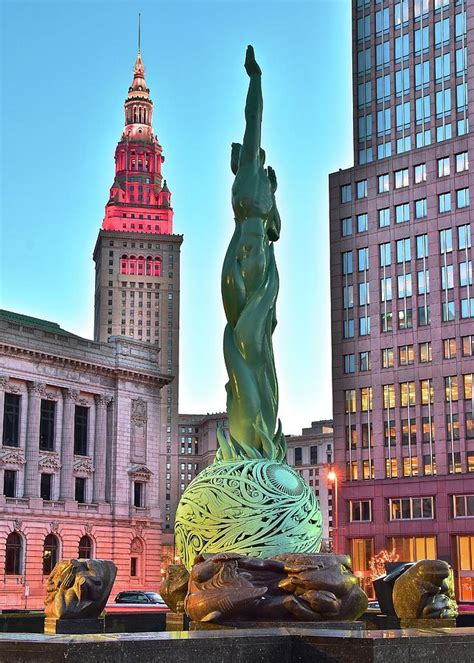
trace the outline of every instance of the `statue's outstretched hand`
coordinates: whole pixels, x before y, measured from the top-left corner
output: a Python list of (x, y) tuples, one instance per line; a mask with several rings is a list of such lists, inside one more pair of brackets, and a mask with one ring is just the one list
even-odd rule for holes
[(246, 53), (245, 63), (245, 67), (246, 71), (249, 76), (256, 75), (261, 75), (261, 70), (258, 64), (255, 59), (254, 48), (250, 45), (248, 45)]
[(271, 166), (267, 166), (267, 175), (270, 182), (271, 188), (274, 194), (277, 189), (277, 181), (276, 174), (274, 170)]

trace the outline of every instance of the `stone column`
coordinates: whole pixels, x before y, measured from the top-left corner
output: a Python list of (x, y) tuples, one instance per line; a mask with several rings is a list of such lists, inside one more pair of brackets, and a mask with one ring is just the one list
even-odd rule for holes
[(72, 389), (63, 389), (63, 414), (62, 431), (61, 454), (60, 485), (60, 500), (74, 500), (74, 493), (75, 489), (73, 473), (74, 469), (74, 431), (75, 405), (79, 395), (79, 391)]
[(45, 393), (46, 385), (40, 382), (32, 382), (27, 384), (28, 392), (28, 409), (25, 456), (26, 460), (24, 497), (39, 497), (39, 469), (38, 467), (39, 453), (40, 420), (41, 400)]
[(95, 395), (96, 410), (95, 417), (94, 463), (93, 490), (93, 496), (92, 501), (96, 503), (105, 502), (106, 474), (106, 455), (107, 433), (107, 406), (112, 401), (112, 397), (107, 395)]
[(0, 375), (0, 428), (3, 440), (3, 431), (4, 411), (5, 391), (9, 381), (9, 375)]

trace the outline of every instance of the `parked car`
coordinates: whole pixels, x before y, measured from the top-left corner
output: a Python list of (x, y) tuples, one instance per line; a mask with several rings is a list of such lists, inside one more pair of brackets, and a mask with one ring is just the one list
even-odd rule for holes
[(162, 598), (158, 593), (149, 591), (140, 591), (123, 591), (118, 593), (115, 599), (115, 603), (140, 604), (151, 604), (162, 607), (166, 607), (166, 604)]

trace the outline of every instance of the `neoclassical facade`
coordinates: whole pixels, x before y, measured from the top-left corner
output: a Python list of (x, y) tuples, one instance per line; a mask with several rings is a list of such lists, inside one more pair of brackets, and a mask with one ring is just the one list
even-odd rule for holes
[(166, 449), (162, 447), (160, 390), (171, 382), (171, 375), (160, 372), (156, 346), (137, 340), (112, 335), (106, 343), (92, 341), (66, 332), (56, 324), (0, 310), (0, 414), (3, 424), (0, 451), (0, 603), (2, 607), (14, 606), (41, 607), (48, 575), (56, 560), (81, 556), (113, 559), (119, 568), (113, 593), (128, 588), (158, 589), (160, 579), (161, 514), (159, 504), (159, 469), (166, 463)]

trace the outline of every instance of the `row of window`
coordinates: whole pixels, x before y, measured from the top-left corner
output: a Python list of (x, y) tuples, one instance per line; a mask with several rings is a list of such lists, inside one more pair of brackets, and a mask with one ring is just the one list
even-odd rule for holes
[[(435, 519), (435, 500), (434, 496), (422, 497), (390, 498), (386, 500), (388, 521), (393, 521), (404, 520)], [(372, 499), (366, 500), (351, 500), (347, 502), (348, 517), (350, 522), (372, 522), (373, 518)], [(454, 518), (474, 517), (474, 495), (452, 495), (450, 500), (451, 508), (451, 517)]]
[[(401, 29), (402, 26), (406, 27), (411, 18), (416, 21), (429, 15), (431, 5), (436, 15), (438, 12), (444, 20), (449, 20), (444, 18), (448, 12), (450, 5), (464, 5), (463, 0), (435, 0), (431, 3), (430, 0), (400, 0), (394, 4), (392, 13), (389, 7), (382, 7), (373, 14), (363, 14), (357, 21), (357, 41), (363, 41), (371, 36), (371, 26), (374, 27), (376, 36), (390, 32), (390, 12), (392, 15), (392, 23), (395, 30)], [(369, 5), (371, 0), (357, 0), (357, 10)], [(379, 5), (381, 0), (377, 0)]]
[[(4, 471), (3, 496), (11, 498), (21, 497), (21, 491), (18, 478), (20, 473), (16, 470), (6, 469)], [(54, 499), (53, 494), (53, 484), (55, 475), (51, 473), (40, 473), (40, 497), (46, 501), (51, 501)], [(75, 495), (74, 499), (79, 503), (83, 504), (88, 502), (89, 488), (90, 480), (84, 477), (75, 477)], [(145, 507), (145, 483), (134, 480), (132, 490), (133, 506), (141, 508)]]
[[(413, 415), (409, 418), (399, 418), (402, 447), (407, 446), (414, 447), (417, 443), (417, 430), (421, 433), (419, 441), (423, 443), (435, 444), (435, 426), (432, 413), (419, 419)], [(359, 448), (359, 430), (361, 434), (361, 449), (372, 449), (375, 445), (375, 439), (372, 422), (362, 422), (359, 427), (354, 423), (345, 426), (346, 451), (353, 452)], [(460, 430), (459, 413), (451, 412), (445, 415), (446, 427), (446, 436), (449, 443), (460, 440)], [(397, 443), (397, 432), (395, 419), (388, 419), (383, 422), (384, 447), (395, 447)], [(466, 427), (466, 439), (474, 439), (474, 419), (472, 411), (464, 414)], [(471, 471), (471, 459), (474, 455), (474, 452), (468, 452), (468, 471)], [(421, 428), (417, 426), (421, 420)]]
[[(404, 272), (395, 276), (385, 276), (380, 279), (380, 303), (392, 302), (395, 298), (404, 300), (416, 295), (413, 285), (413, 277), (412, 272)], [(354, 288), (357, 288), (358, 296), (358, 303), (360, 307), (367, 306), (371, 303), (370, 288), (370, 283), (364, 280), (358, 283), (343, 286), (343, 306), (347, 316), (349, 311), (355, 307)], [(451, 301), (447, 291), (453, 290), (455, 286), (455, 266), (451, 264), (440, 267), (441, 287), (444, 297), (442, 315), (442, 321), (454, 319), (451, 315), (455, 313), (453, 301), (451, 307), (447, 306)], [(458, 287), (472, 286), (473, 282), (472, 275), (472, 260), (458, 262)], [(414, 273), (418, 296), (430, 294), (430, 270), (424, 268)], [(461, 308), (461, 317), (466, 318), (471, 317), (469, 308), (470, 304), (467, 299), (462, 301)], [(410, 303), (404, 302), (401, 307), (410, 307)], [(428, 306), (428, 300), (423, 302), (423, 306)], [(394, 290), (395, 283), (397, 288), (397, 295)], [(420, 324), (430, 324), (426, 321)], [(424, 316), (429, 318), (429, 314)], [(368, 314), (368, 310), (364, 315)]]
[(161, 276), (162, 262), (160, 258), (148, 256), (148, 257), (131, 255), (130, 256), (122, 255), (120, 259), (120, 274), (131, 275)]
[[(415, 346), (411, 344), (398, 346), (396, 354), (393, 347), (389, 347), (381, 349), (381, 368), (394, 368), (394, 361), (395, 353), (398, 357), (398, 367), (413, 365), (415, 362)], [(458, 354), (458, 344), (456, 338), (448, 338), (442, 340), (443, 355), (443, 359), (448, 360), (456, 358)], [(419, 363), (430, 363), (432, 360), (432, 341), (427, 341), (422, 343), (418, 344), (418, 359)], [(469, 357), (474, 355), (474, 335), (461, 337), (460, 344), (461, 351), (459, 354), (463, 357)], [(358, 352), (358, 371), (363, 372), (371, 370), (371, 351)], [(356, 353), (343, 354), (343, 365), (345, 374), (356, 373)]]
[[(456, 77), (462, 76), (464, 80), (467, 72), (467, 50), (466, 46), (461, 46), (452, 54), (448, 51), (432, 59), (427, 59), (415, 64), (414, 69), (404, 65), (393, 74), (387, 73), (376, 78), (375, 85), (376, 94), (375, 103), (383, 105), (383, 110), (377, 112), (377, 132), (378, 136), (388, 133), (385, 129), (390, 129), (391, 109), (385, 105), (392, 101), (393, 93), (396, 98), (409, 96), (411, 91), (410, 80), (416, 91), (422, 91), (422, 96), (415, 100), (415, 119), (418, 125), (430, 120), (431, 94), (423, 94), (432, 82), (431, 75), (434, 74), (434, 80), (436, 84), (451, 80), (451, 71)], [(373, 85), (372, 80), (365, 80), (357, 85), (357, 101), (359, 110), (366, 111), (365, 106), (371, 106), (373, 99)], [(457, 109), (462, 108), (467, 102), (466, 87), (456, 87), (457, 101)], [(409, 110), (400, 105), (397, 120), (398, 125), (404, 124), (405, 120), (409, 124)], [(370, 62), (367, 51), (362, 51), (360, 55), (359, 64), (363, 70), (358, 73), (364, 73), (366, 66), (370, 72)], [(446, 111), (446, 103), (441, 104), (442, 97), (435, 97), (440, 110)], [(359, 136), (361, 136), (361, 121), (367, 114), (359, 118)], [(370, 138), (371, 131), (365, 134)]]
[[(411, 206), (409, 202), (394, 205), (393, 208), (387, 207), (381, 208), (377, 210), (377, 228), (385, 228), (390, 226), (393, 218), (396, 225), (404, 223), (410, 222), (411, 218)], [(367, 232), (369, 229), (369, 213), (361, 213), (356, 215), (355, 222), (352, 217), (345, 217), (341, 219), (341, 236), (346, 237), (354, 234), (354, 229), (359, 233)], [(437, 214), (444, 214), (452, 211), (452, 205), (451, 192), (445, 192), (437, 195)], [(428, 214), (428, 202), (427, 198), (421, 198), (413, 202), (413, 212), (415, 220), (427, 218)], [(456, 210), (464, 209), (470, 206), (470, 192), (468, 186), (460, 189), (456, 190)]]
[[(396, 139), (396, 153), (399, 154), (405, 153), (413, 148), (419, 148), (426, 147), (432, 144), (432, 130), (423, 124), (421, 130), (415, 134), (413, 144), (412, 143), (412, 136), (403, 129), (402, 136)], [(439, 124), (433, 130), (433, 140), (435, 137), (437, 143), (453, 138), (453, 126), (451, 122), (447, 122), (444, 116), (439, 119)], [(385, 135), (378, 139), (384, 141), (377, 144), (377, 159), (383, 159), (392, 156), (392, 142)], [(458, 136), (463, 136), (467, 134), (469, 130), (469, 120), (467, 116), (467, 107), (464, 107), (461, 118), (456, 121)], [(361, 166), (374, 160), (374, 149), (371, 145), (359, 150), (358, 158), (358, 162)]]
[[(402, 475), (405, 478), (415, 478), (419, 476), (422, 469), (423, 476), (436, 476), (437, 472), (436, 461), (436, 457), (434, 453), (432, 454), (426, 454), (422, 456), (422, 467), (419, 469), (417, 456), (412, 454), (406, 455), (400, 459), (402, 474), (399, 474), (399, 460), (395, 457), (385, 457), (385, 479), (395, 479)], [(359, 480), (360, 466), (362, 470), (360, 478), (364, 480), (371, 480), (375, 479), (375, 468), (373, 459), (363, 459), (361, 462), (354, 460), (346, 462), (346, 480), (351, 481), (355, 481)], [(462, 461), (460, 452), (450, 452), (448, 454), (448, 474), (461, 474), (463, 471)], [(474, 473), (474, 451), (466, 453), (467, 468), (467, 472)]]
[[(22, 396), (6, 392), (5, 399), (3, 425), (3, 446), (19, 447), (20, 417)], [(53, 451), (55, 440), (56, 401), (42, 399), (40, 409), (39, 450)], [(76, 405), (74, 415), (74, 453), (77, 455), (88, 456), (88, 441), (89, 407)]]
[[(413, 406), (417, 404), (415, 381), (406, 381), (398, 384), (400, 398), (399, 403), (400, 407)], [(457, 376), (446, 376), (444, 380), (444, 399), (446, 403), (452, 403), (459, 400), (459, 391), (460, 381)], [(425, 405), (434, 404), (434, 395), (433, 378), (419, 380), (420, 404)], [(373, 410), (373, 386), (359, 388), (360, 399), (359, 397), (360, 406), (359, 411), (366, 412)], [(382, 400), (384, 408), (395, 408), (395, 396), (396, 388), (395, 384), (382, 385)], [(356, 389), (345, 389), (344, 394), (345, 410), (346, 414), (358, 411), (356, 405)], [(462, 375), (464, 399), (472, 401), (474, 396), (473, 385), (473, 373)]]
[[(412, 308), (406, 306), (406, 299), (405, 304), (398, 312), (387, 311), (380, 314), (380, 332), (385, 333), (392, 332), (394, 328), (393, 324), (394, 318), (397, 322), (398, 330), (407, 330), (413, 328), (414, 317)], [(456, 320), (456, 306), (454, 301), (450, 301), (441, 303), (441, 322), (452, 322)], [(462, 298), (459, 303), (460, 305), (460, 319), (467, 319), (474, 318), (474, 298)], [(423, 304), (414, 310), (418, 315), (418, 327), (427, 326), (431, 325), (431, 311), (429, 305)], [(371, 335), (371, 318), (368, 314), (358, 319), (358, 333), (360, 337), (366, 337)], [(343, 339), (347, 340), (355, 337), (356, 320), (353, 318), (348, 318), (343, 321)]]
[[(426, 139), (426, 132), (430, 131), (430, 143), (431, 141), (431, 131), (430, 124), (433, 119), (443, 122), (436, 126), (436, 135), (437, 143), (452, 137), (451, 113), (458, 112), (458, 135), (464, 135), (468, 129), (468, 90), (467, 83), (463, 81), (455, 86), (452, 91), (450, 87), (446, 87), (432, 94), (425, 94), (415, 99), (414, 105), (409, 101), (405, 101), (392, 107), (385, 104), (376, 114), (366, 113), (358, 118), (357, 130), (359, 143), (364, 144), (375, 136), (388, 144), (385, 139), (390, 139), (393, 131), (402, 132), (402, 136), (397, 141), (397, 152), (407, 151), (411, 146), (411, 138), (404, 135), (412, 126), (412, 119), (417, 127), (423, 130)], [(405, 144), (407, 137), (409, 145)], [(445, 127), (449, 123), (449, 130)]]
[[(4, 571), (6, 575), (21, 575), (24, 571), (24, 554), (25, 542), (23, 536), (16, 532), (12, 532), (7, 536), (5, 554), (5, 566)], [(43, 543), (43, 575), (49, 575), (59, 559), (59, 539), (52, 533), (46, 536)], [(93, 557), (93, 542), (89, 536), (85, 535), (81, 537), (78, 546), (78, 559), (89, 559)]]
[[(391, 189), (390, 185), (391, 177), (393, 182), (393, 188), (397, 190), (410, 186), (409, 168), (405, 168), (394, 171), (391, 176), (389, 172), (377, 176), (377, 194), (383, 194), (388, 193)], [(451, 160), (450, 156), (437, 158), (437, 170), (438, 178), (449, 176), (451, 173)], [(412, 184), (421, 184), (427, 181), (427, 174), (426, 163), (421, 163), (413, 166), (413, 180)], [(463, 151), (455, 155), (455, 173), (461, 173), (469, 169), (469, 160), (467, 151)], [(355, 188), (356, 200), (360, 200), (368, 197), (368, 181), (366, 179), (355, 182)], [(340, 193), (341, 203), (347, 203), (352, 201), (352, 184), (348, 184), (340, 186)]]
[[(5, 560), (4, 571), (5, 575), (14, 575), (19, 576), (24, 574), (26, 563), (26, 541), (23, 535), (17, 532), (12, 532), (7, 536), (5, 550)], [(42, 570), (44, 577), (49, 575), (60, 558), (60, 543), (58, 537), (51, 533), (45, 537), (43, 542), (42, 565)], [(78, 551), (77, 555), (79, 559), (89, 559), (94, 558), (94, 547), (92, 539), (87, 535), (83, 535), (80, 539), (78, 545)], [(138, 576), (139, 556), (132, 554), (130, 558), (130, 576)], [(143, 545), (140, 540), (136, 539), (131, 543), (131, 553), (143, 550)]]
[[(412, 257), (419, 261), (425, 259), (429, 256), (429, 244), (427, 233), (414, 237), (415, 252), (412, 256), (411, 243), (410, 237), (400, 239), (395, 241), (393, 258), (396, 264), (403, 264), (411, 261)], [(341, 264), (343, 277), (354, 273), (354, 255), (357, 255), (357, 271), (362, 272), (368, 271), (370, 266), (369, 257), (369, 247), (363, 247), (356, 250), (345, 251), (341, 253)], [(444, 256), (453, 252), (453, 227), (439, 231), (439, 243), (440, 255)], [(471, 231), (469, 223), (457, 227), (458, 251), (465, 251), (471, 247)], [(392, 242), (386, 242), (378, 245), (379, 251), (379, 267), (384, 268), (392, 265)]]

